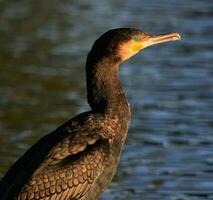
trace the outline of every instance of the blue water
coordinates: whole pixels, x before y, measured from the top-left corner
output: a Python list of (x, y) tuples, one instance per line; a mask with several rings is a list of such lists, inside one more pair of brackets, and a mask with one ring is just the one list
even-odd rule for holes
[(131, 106), (132, 116), (132, 121), (119, 169), (110, 186), (103, 195), (102, 200), (208, 200), (213, 199), (213, 55), (213, 1), (207, 0), (170, 1), (166, 0), (146, 0), (88, 1), (82, 0), (76, 1), (36, 1), (30, 0), (9, 1), (3, 0), (0, 5), (0, 130), (0, 176), (2, 176), (11, 164), (37, 140), (71, 117), (87, 109), (84, 70), (86, 56), (94, 40), (101, 34), (109, 29), (119, 27), (136, 27), (152, 34), (177, 31), (182, 35), (182, 41), (164, 44), (145, 49), (139, 54), (123, 64), (120, 68), (120, 78)]

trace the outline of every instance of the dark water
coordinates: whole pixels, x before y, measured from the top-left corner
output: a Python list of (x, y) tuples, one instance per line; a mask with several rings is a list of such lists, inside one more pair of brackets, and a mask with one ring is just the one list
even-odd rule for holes
[(183, 38), (181, 42), (169, 43), (149, 48), (122, 65), (120, 73), (120, 77), (131, 105), (132, 115), (132, 122), (119, 170), (113, 182), (103, 195), (103, 200), (202, 200), (213, 199), (213, 52), (213, 0), (181, 0), (177, 1), (159, 0), (143, 0), (91, 1), (81, 0), (77, 1), (57, 0), (17, 0), (5, 1), (0, 1), (0, 177), (4, 174), (8, 167), (29, 147), (39, 138), (55, 128), (63, 122), (80, 112), (88, 109), (85, 99), (85, 88), (84, 65), (87, 54), (94, 40), (101, 34), (110, 28), (121, 27), (138, 27), (153, 34), (174, 31), (180, 32)]

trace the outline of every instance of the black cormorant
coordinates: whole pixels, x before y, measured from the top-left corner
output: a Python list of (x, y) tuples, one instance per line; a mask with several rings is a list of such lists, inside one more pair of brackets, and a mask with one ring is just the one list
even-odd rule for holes
[(97, 200), (110, 182), (115, 174), (120, 157), (122, 148), (125, 141), (130, 120), (130, 109), (126, 98), (119, 81), (118, 76), (118, 69), (120, 64), (143, 49), (154, 44), (170, 41), (179, 40), (181, 36), (177, 33), (171, 33), (155, 36), (150, 35), (140, 30), (131, 28), (121, 28), (108, 31), (96, 40), (87, 58), (86, 65), (87, 99), (92, 110), (80, 114), (65, 123), (52, 132), (41, 139), (34, 145), (19, 159), (15, 162), (2, 179), (0, 183), (0, 200), (33, 200), (37, 199), (44, 200)]

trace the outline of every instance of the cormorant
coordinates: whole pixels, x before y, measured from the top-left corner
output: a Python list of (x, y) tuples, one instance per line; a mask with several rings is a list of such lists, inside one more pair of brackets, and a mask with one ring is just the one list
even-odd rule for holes
[(97, 200), (110, 182), (115, 174), (120, 157), (122, 148), (125, 141), (130, 120), (130, 109), (126, 98), (119, 81), (118, 76), (118, 68), (120, 64), (143, 49), (154, 44), (170, 41), (179, 40), (181, 36), (177, 33), (171, 33), (155, 36), (150, 35), (140, 30), (131, 28), (119, 28), (110, 30), (97, 39), (87, 57), (86, 66), (87, 100), (92, 110), (80, 114), (65, 123), (52, 132), (41, 139), (35, 144), (19, 159), (15, 162), (2, 179), (0, 183), (0, 200), (33, 200), (37, 199), (44, 200)]

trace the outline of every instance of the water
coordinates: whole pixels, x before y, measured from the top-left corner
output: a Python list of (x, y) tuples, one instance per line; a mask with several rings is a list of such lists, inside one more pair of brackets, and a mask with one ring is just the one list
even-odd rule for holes
[(1, 1), (0, 6), (0, 138), (0, 178), (17, 158), (38, 139), (65, 121), (78, 113), (88, 109), (86, 102), (84, 67), (86, 56), (94, 40), (106, 30), (117, 27), (137, 27), (154, 34), (172, 31), (179, 31), (183, 38), (181, 42), (170, 43), (164, 44), (147, 49), (124, 64), (120, 68), (120, 78), (131, 105), (132, 115), (132, 121), (119, 170), (112, 183), (103, 195), (102, 200), (122, 200), (127, 199), (142, 200), (208, 200), (213, 199), (213, 74), (213, 61), (212, 57), (213, 41), (213, 4), (211, 0), (190, 0), (186, 1), (148, 0), (87, 1), (83, 0), (75, 1), (52, 1), (14, 0), (12, 1)]

